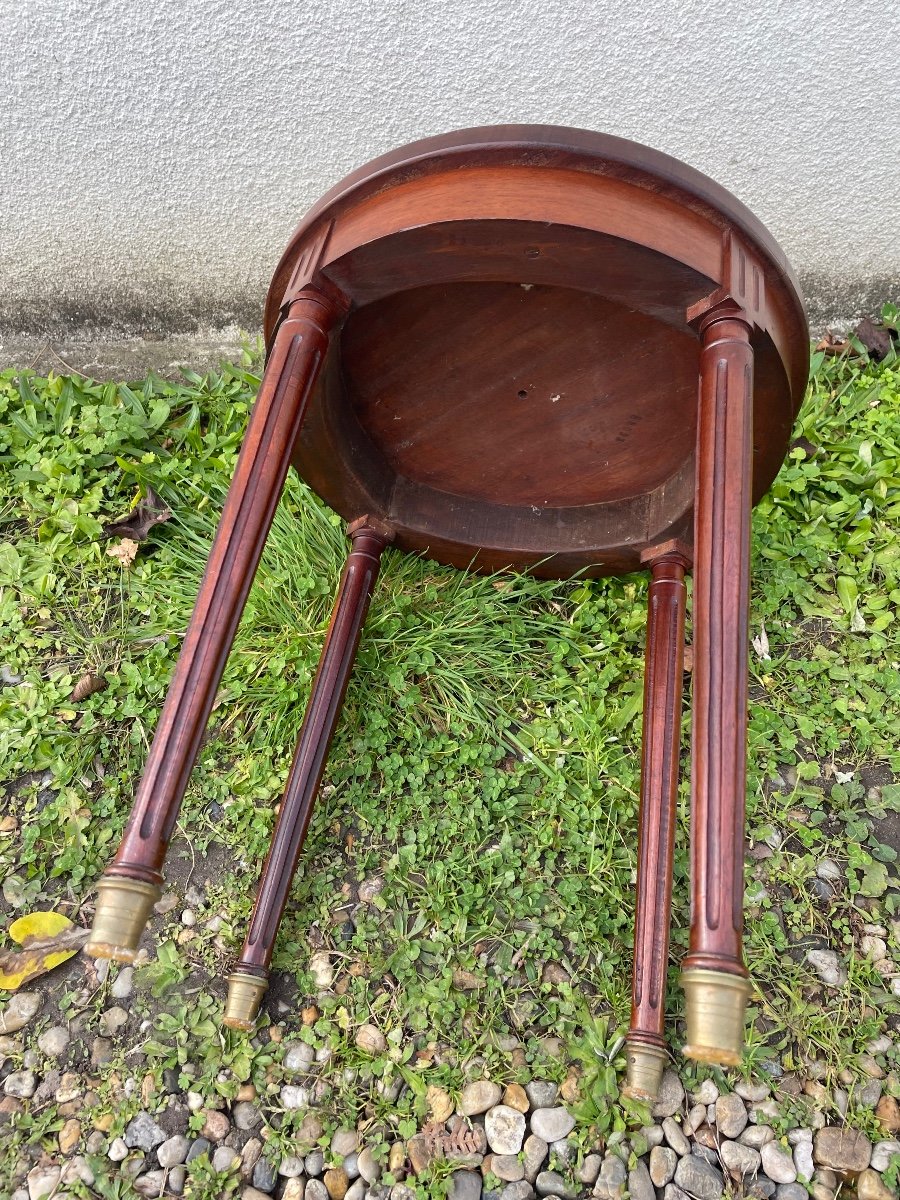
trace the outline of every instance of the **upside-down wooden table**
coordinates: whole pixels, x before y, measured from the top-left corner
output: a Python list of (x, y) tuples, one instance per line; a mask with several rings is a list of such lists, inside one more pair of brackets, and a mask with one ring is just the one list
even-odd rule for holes
[(548, 578), (650, 571), (633, 998), (627, 1086), (634, 1095), (654, 1096), (665, 1061), (664, 1015), (681, 708), (686, 572), (693, 569), (692, 909), (689, 951), (683, 963), (689, 1055), (714, 1063), (739, 1062), (748, 982), (741, 950), (750, 512), (780, 467), (808, 374), (808, 331), (796, 284), (781, 251), (762, 225), (726, 191), (691, 168), (640, 145), (591, 132), (544, 126), (504, 126), (462, 131), (413, 144), (367, 164), (328, 193), (301, 222), (273, 276), (264, 319), (268, 361), (192, 618), (120, 850), (100, 883), (89, 952), (130, 961), (160, 887), (166, 849), (236, 628), (290, 464), (348, 522), (351, 546), (242, 954), (230, 980), (225, 1023), (248, 1029), (260, 1008), (273, 948), (384, 549), (389, 544), (469, 571), (528, 570)]

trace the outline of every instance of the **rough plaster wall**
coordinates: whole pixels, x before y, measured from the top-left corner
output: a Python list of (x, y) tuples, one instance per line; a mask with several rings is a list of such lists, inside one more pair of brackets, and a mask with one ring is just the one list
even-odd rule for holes
[(243, 0), (0, 0), (0, 63), (4, 78), (0, 138), (0, 325), (40, 333), (62, 333), (86, 326), (148, 333), (238, 322), (255, 328), (267, 279), (294, 224), (309, 204), (350, 168), (406, 140), (460, 126), (513, 121), (571, 124), (613, 132), (666, 150), (719, 180), (755, 210), (778, 238), (803, 278), (815, 321), (847, 317), (888, 296), (900, 274), (900, 156), (896, 154), (897, 48), (888, 7), (866, 0), (836, 8), (802, 0), (740, 0), (574, 4), (569, 0), (463, 0), (438, 3), (407, 0)]

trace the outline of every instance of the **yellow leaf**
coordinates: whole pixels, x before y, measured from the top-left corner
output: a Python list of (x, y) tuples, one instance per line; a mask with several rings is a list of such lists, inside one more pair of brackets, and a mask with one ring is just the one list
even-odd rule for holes
[(70, 927), (73, 923), (63, 914), (52, 911), (38, 911), (21, 917), (12, 923), (8, 931), (11, 938), (18, 943), (24, 945), (29, 938), (47, 938), (52, 937)]

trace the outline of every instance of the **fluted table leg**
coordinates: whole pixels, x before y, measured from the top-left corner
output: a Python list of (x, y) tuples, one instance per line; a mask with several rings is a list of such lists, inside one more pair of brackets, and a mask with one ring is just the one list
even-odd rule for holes
[(684, 660), (685, 573), (691, 564), (687, 548), (674, 541), (647, 550), (642, 557), (651, 566), (645, 663), (641, 786), (631, 1022), (627, 1039), (627, 1074), (625, 1094), (641, 1100), (655, 1100), (668, 1056), (664, 1035), (666, 981), (667, 977)]
[(745, 812), (748, 669), (748, 630), (752, 452), (753, 358), (748, 317), (736, 305), (727, 301), (707, 313), (700, 321), (701, 342), (693, 607), (694, 634), (691, 843), (692, 847), (692, 907), (689, 951), (683, 962), (682, 982), (686, 993), (687, 1043), (684, 1054), (702, 1061), (730, 1065), (741, 1062), (744, 1019), (749, 984), (742, 957), (743, 849)]
[(383, 552), (391, 534), (364, 517), (350, 528), (352, 547), (346, 563), (279, 812), (270, 850), (264, 867), (247, 937), (234, 971), (229, 978), (229, 989), (223, 1021), (227, 1027), (251, 1029), (267, 986), (274, 943), (301, 852), (334, 730), (337, 724)]
[(86, 950), (93, 955), (132, 962), (150, 910), (160, 892), (162, 865), (189, 776), (197, 754), (223, 670), (283, 486), (293, 448), (304, 417), (307, 401), (327, 349), (330, 332), (344, 312), (343, 301), (311, 288), (298, 295), (279, 330), (251, 416), (193, 612), (128, 823), (118, 852), (99, 884), (93, 929)]

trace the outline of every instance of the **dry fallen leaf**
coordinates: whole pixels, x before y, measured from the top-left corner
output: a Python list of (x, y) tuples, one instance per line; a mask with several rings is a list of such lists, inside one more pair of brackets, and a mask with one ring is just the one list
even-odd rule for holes
[(79, 678), (74, 687), (70, 697), (71, 701), (77, 703), (89, 697), (106, 689), (109, 685), (105, 677), (92, 672), (88, 672)]
[(867, 317), (862, 320), (855, 330), (855, 335), (865, 347), (874, 361), (879, 362), (889, 354), (892, 347), (892, 339), (887, 329), (877, 324)]
[(88, 936), (88, 931), (74, 926), (68, 918), (57, 912), (41, 911), (25, 915), (13, 922), (8, 931), (11, 938), (22, 946), (23, 950), (0, 953), (0, 988), (12, 991), (46, 973), (75, 955)]
[(103, 528), (103, 536), (109, 538), (115, 537), (132, 540), (138, 543), (143, 542), (147, 537), (151, 528), (157, 524), (168, 521), (172, 514), (170, 510), (152, 489), (148, 489), (146, 495), (141, 498), (131, 512), (125, 517), (107, 524)]
[(128, 538), (123, 538), (122, 540), (107, 548), (106, 554), (117, 559), (123, 568), (131, 565), (135, 558), (138, 548), (138, 542)]

